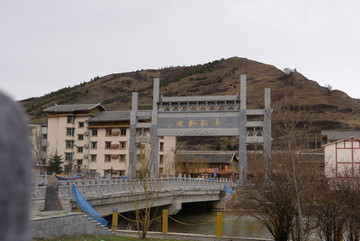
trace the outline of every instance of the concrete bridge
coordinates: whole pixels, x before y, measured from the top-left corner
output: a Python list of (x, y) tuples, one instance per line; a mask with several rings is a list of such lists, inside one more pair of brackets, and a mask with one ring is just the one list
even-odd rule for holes
[[(102, 215), (107, 215), (111, 213), (112, 208), (116, 208), (121, 212), (126, 212), (147, 207), (163, 207), (169, 209), (169, 214), (175, 214), (182, 209), (182, 203), (201, 202), (215, 202), (220, 200), (220, 194), (224, 189), (224, 185), (232, 186), (234, 185), (231, 181), (223, 179), (219, 180), (210, 180), (195, 178), (161, 178), (133, 179), (109, 179), (100, 178), (96, 179), (82, 179), (59, 181), (59, 197), (64, 208), (69, 211), (76, 209), (76, 204), (72, 196), (71, 187), (75, 184), (92, 206)], [(34, 179), (32, 190), (33, 206), (33, 212), (39, 211), (43, 206), (48, 178), (45, 176), (39, 176)]]

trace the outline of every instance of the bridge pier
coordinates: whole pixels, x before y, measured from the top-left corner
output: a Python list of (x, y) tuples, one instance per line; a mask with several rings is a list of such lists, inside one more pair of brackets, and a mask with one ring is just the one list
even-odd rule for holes
[(182, 208), (182, 204), (181, 200), (180, 200), (176, 198), (174, 198), (172, 203), (168, 208), (168, 214), (171, 215), (176, 215)]

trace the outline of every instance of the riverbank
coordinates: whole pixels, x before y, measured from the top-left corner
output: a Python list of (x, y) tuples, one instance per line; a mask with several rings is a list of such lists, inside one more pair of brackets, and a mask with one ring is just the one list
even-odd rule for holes
[[(157, 232), (149, 232), (146, 240), (153, 241), (180, 241), (184, 240), (193, 241), (215, 241), (213, 240), (222, 241), (273, 241), (269, 239), (255, 239), (251, 238), (231, 237), (218, 237), (211, 235), (186, 234), (172, 233), (164, 234)], [(137, 235), (137, 231), (131, 232), (133, 231), (117, 231), (117, 236), (107, 236), (85, 235), (77, 235), (65, 236), (53, 237), (41, 239), (35, 239), (32, 241), (42, 241), (46, 240), (51, 241), (138, 241), (142, 240), (132, 235)]]
[[(69, 236), (65, 236), (53, 237), (41, 239), (35, 239), (32, 241), (42, 241), (46, 240), (51, 241), (100, 241), (98, 240), (107, 241), (138, 241), (142, 240), (138, 238), (125, 236), (126, 237), (112, 236), (104, 236), (86, 235), (73, 235)], [(148, 239), (146, 240), (155, 241), (177, 241), (174, 239), (161, 239), (155, 238), (153, 239)]]

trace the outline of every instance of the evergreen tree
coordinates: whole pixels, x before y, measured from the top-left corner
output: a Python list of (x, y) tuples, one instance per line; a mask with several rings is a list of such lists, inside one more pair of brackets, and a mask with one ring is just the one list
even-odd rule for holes
[(49, 162), (49, 173), (53, 174), (51, 173), (59, 174), (63, 173), (63, 170), (61, 165), (63, 162), (61, 156), (55, 154), (51, 156)]

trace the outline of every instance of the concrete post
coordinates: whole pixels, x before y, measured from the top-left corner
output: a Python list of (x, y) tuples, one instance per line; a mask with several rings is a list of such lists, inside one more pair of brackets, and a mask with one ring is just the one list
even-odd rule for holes
[(246, 124), (247, 120), (246, 111), (246, 75), (241, 75), (240, 77), (241, 81), (240, 86), (240, 105), (239, 136), (239, 184), (240, 186), (244, 186), (246, 181), (247, 159), (246, 150)]
[(128, 174), (130, 178), (136, 178), (137, 157), (136, 136), (136, 127), (137, 121), (136, 114), (138, 107), (138, 93), (133, 91), (132, 96), (132, 108), (130, 112), (130, 126), (129, 147), (129, 174)]
[(160, 82), (159, 78), (155, 78), (154, 80), (153, 87), (153, 105), (152, 114), (151, 135), (151, 156), (150, 177), (154, 177), (158, 176), (159, 168), (159, 139), (157, 135), (157, 115), (158, 107), (157, 105), (159, 101), (159, 82)]
[(263, 145), (264, 165), (264, 166), (265, 177), (267, 181), (270, 178), (272, 165), (271, 164), (271, 140), (272, 142), (271, 133), (271, 116), (272, 112), (270, 104), (270, 89), (266, 87), (265, 92), (265, 101), (264, 99), (265, 105), (264, 121), (263, 134), (264, 141)]
[(168, 210), (164, 209), (163, 208), (162, 215), (162, 233), (165, 234), (168, 232)]

